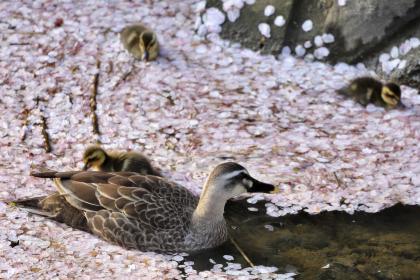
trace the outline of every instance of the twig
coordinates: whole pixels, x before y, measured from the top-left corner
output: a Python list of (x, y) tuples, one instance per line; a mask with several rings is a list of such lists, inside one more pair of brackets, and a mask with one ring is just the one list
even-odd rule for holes
[(240, 247), (237, 243), (233, 238), (233, 237), (229, 236), (230, 240), (235, 247), (239, 252), (248, 264), (252, 267), (254, 267), (255, 266), (245, 253)]
[(99, 127), (98, 122), (98, 118), (96, 113), (97, 105), (97, 99), (96, 101), (99, 79), (99, 75), (100, 63), (99, 58), (96, 63), (97, 71), (98, 72), (94, 75), (93, 82), (93, 87), (91, 96), (90, 101), (90, 106), (92, 119), (93, 131), (95, 134), (100, 135)]
[(23, 127), (23, 132), (21, 138), (21, 142), (24, 142), (26, 138), (28, 133), (29, 119), (29, 115), (30, 111), (27, 109), (26, 108), (23, 112), (24, 119), (23, 122), (22, 129)]
[(336, 180), (337, 184), (338, 187), (341, 188), (341, 184), (340, 180), (339, 180), (337, 175), (336, 172), (333, 172), (334, 176)]
[(47, 153), (51, 152), (51, 146), (49, 136), (47, 130), (48, 129), (46, 119), (43, 114), (42, 116), (41, 114), (41, 119), (42, 133), (44, 140), (44, 149), (45, 149)]
[(44, 35), (47, 33), (43, 32), (24, 32), (15, 31), (11, 32), (5, 32), (5, 34), (12, 34), (27, 35), (31, 35), (29, 36), (36, 35)]
[(29, 45), (31, 44), (26, 42), (22, 42), (20, 43), (9, 43), (10, 46), (22, 46)]
[(113, 88), (114, 89), (120, 85), (122, 83), (120, 82), (125, 82), (128, 77), (132, 74), (133, 69), (132, 67), (129, 71), (125, 72), (122, 76), (116, 83)]

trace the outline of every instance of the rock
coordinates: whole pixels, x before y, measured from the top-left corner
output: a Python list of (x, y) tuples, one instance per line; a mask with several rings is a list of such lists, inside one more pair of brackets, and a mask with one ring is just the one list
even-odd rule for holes
[(404, 84), (415, 88), (420, 89), (420, 48), (408, 52), (409, 53), (401, 58), (400, 66), (405, 64), (405, 66), (400, 68), (398, 67), (393, 71), (391, 75), (389, 75), (389, 79), (397, 81), (402, 84)]
[[(251, 5), (245, 3), (239, 11), (239, 17), (235, 22), (227, 21), (222, 25), (221, 37), (234, 42), (240, 42), (242, 46), (258, 51), (264, 54), (280, 54), (283, 47), (287, 46), (298, 52), (300, 56), (307, 54), (332, 63), (343, 62), (354, 64), (362, 62), (375, 71), (385, 79), (392, 79), (397, 82), (415, 87), (419, 87), (420, 76), (419, 69), (418, 51), (414, 50), (405, 54), (400, 51), (405, 49), (398, 46), (411, 37), (420, 37), (418, 26), (420, 22), (420, 1), (412, 0), (393, 1), (389, 0), (344, 1), (330, 0), (287, 0), (283, 1), (267, 0), (260, 0)], [(223, 2), (216, 0), (208, 0), (206, 8), (215, 7), (223, 12)], [(390, 59), (383, 68), (383, 63), (379, 63), (379, 56), (385, 52), (389, 54)], [(258, 27), (263, 26), (265, 31), (270, 30), (262, 35)], [(308, 42), (312, 42), (311, 47), (303, 49), (304, 45), (309, 46)]]

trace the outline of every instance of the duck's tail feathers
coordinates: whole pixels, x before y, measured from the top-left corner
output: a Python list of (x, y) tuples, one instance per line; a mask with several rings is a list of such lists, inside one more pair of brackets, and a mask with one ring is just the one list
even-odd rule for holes
[(65, 179), (69, 178), (73, 175), (80, 172), (81, 171), (70, 171), (60, 172), (52, 170), (47, 170), (43, 171), (33, 171), (29, 174), (32, 176), (40, 178), (56, 178)]
[(40, 203), (46, 198), (46, 196), (42, 196), (40, 197), (36, 197), (32, 198), (13, 201), (7, 202), (8, 205), (17, 207), (32, 214), (33, 214), (54, 219), (56, 216), (54, 213), (41, 209)]

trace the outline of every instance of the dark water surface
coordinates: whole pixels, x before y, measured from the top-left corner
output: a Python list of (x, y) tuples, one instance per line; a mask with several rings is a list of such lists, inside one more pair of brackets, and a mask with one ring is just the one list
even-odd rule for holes
[[(244, 202), (229, 203), (226, 208), (226, 216), (232, 228), (231, 235), (255, 265), (277, 266), (280, 272), (294, 272), (298, 273), (297, 279), (420, 279), (420, 206), (410, 206), (396, 205), (377, 213), (358, 212), (353, 215), (337, 211), (325, 212), (315, 215), (310, 215), (304, 212), (277, 218), (266, 217), (264, 205), (259, 205), (260, 212), (251, 212), (247, 210), (248, 205)], [(232, 244), (226, 243), (220, 247), (191, 255), (187, 259), (195, 261), (194, 268), (198, 270), (212, 269), (213, 265), (209, 261), (210, 257), (218, 263), (227, 264), (222, 255), (233, 255), (236, 259), (230, 262), (241, 263), (243, 267), (248, 266), (246, 262)]]

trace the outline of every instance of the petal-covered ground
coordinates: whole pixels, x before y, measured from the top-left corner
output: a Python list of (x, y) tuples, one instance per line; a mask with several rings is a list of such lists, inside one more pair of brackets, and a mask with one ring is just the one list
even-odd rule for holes
[[(256, 196), (249, 199), (250, 204), (265, 197), (268, 215), (276, 216), (304, 209), (311, 213), (337, 209), (352, 212), (357, 209), (374, 212), (397, 203), (420, 204), (420, 97), (415, 90), (403, 86), (403, 102), (408, 108), (403, 111), (388, 111), (368, 105), (367, 109), (336, 95), (335, 91), (350, 79), (367, 73), (367, 69), (339, 64), (335, 66), (283, 57), (263, 56), (222, 40), (212, 33), (205, 40), (195, 35), (196, 1), (115, 1), (106, 2), (90, 1), (1, 1), (0, 6), (0, 200), (12, 200), (44, 195), (54, 190), (51, 182), (29, 177), (30, 169), (41, 167), (59, 170), (80, 169), (83, 148), (99, 139), (105, 148), (136, 149), (151, 157), (155, 165), (163, 170), (164, 174), (198, 194), (207, 174), (217, 163), (233, 159), (246, 166), (256, 178), (279, 185), (282, 192), (274, 195)], [(110, 245), (92, 236), (26, 213), (0, 202), (0, 278), (28, 279), (55, 278), (112, 278), (171, 279), (180, 275), (176, 261), (169, 256), (131, 251)], [(140, 21), (155, 29), (162, 46), (161, 56), (157, 61), (148, 63), (136, 61), (123, 50), (117, 34), (126, 24)], [(97, 111), (100, 135), (93, 134), (90, 104), (94, 77), (98, 71)], [(187, 265), (184, 272), (192, 277), (233, 277), (217, 272), (196, 272)], [(269, 267), (240, 272), (244, 275), (262, 273), (266, 279), (283, 276), (271, 274)], [(44, 117), (51, 144), (51, 153), (46, 153), (42, 126)]]

